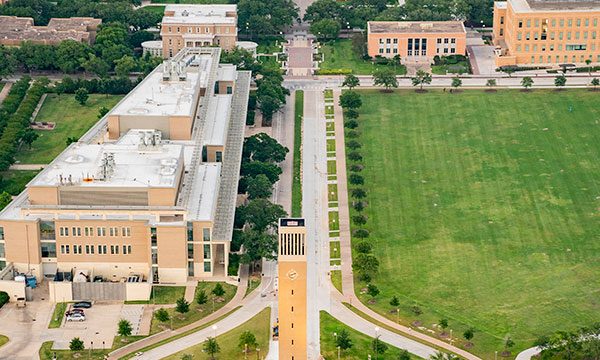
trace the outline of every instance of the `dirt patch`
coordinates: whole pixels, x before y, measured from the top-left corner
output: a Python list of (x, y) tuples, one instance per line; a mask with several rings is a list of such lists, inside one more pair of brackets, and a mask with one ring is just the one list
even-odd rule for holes
[(422, 326), (422, 322), (418, 320), (416, 320), (411, 323), (414, 327), (418, 327)]

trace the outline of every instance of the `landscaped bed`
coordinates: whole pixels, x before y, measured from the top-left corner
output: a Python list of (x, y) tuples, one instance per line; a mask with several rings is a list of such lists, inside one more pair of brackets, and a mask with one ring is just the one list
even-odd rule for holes
[(371, 61), (365, 60), (355, 54), (352, 49), (352, 41), (348, 39), (340, 39), (332, 43), (328, 42), (322, 45), (321, 50), (323, 54), (324, 61), (319, 64), (319, 69), (326, 70), (346, 69), (355, 74), (368, 75), (372, 74), (377, 68), (389, 68), (394, 70), (397, 74), (401, 75), (406, 73), (406, 69), (404, 65), (395, 66), (393, 65), (376, 65)]
[[(487, 359), (505, 351), (505, 338), (510, 337), (516, 344), (509, 350), (513, 355), (530, 346), (539, 336), (598, 322), (597, 291), (600, 287), (600, 256), (598, 204), (600, 139), (598, 98), (595, 92), (571, 89), (567, 91), (540, 90), (524, 93), (514, 90), (504, 90), (493, 93), (471, 90), (455, 94), (432, 91), (421, 95), (409, 90), (386, 94), (377, 91), (361, 91), (363, 106), (360, 110), (361, 153), (367, 166), (361, 173), (368, 195), (365, 213), (373, 251), (380, 263), (379, 272), (372, 281), (381, 291), (370, 307), (396, 321), (389, 299), (399, 297), (400, 319), (407, 325), (432, 329), (443, 318), (450, 324), (442, 337), (448, 339), (452, 328), (457, 346), (466, 347), (462, 333), (469, 327), (475, 328), (475, 335), (466, 348)], [(359, 292), (366, 284), (357, 280), (356, 292), (365, 304), (372, 298)], [(435, 328), (436, 337), (443, 332)]]

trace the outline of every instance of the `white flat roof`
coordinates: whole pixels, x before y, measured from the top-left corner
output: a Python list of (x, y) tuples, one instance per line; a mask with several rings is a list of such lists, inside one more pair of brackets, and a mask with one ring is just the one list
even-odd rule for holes
[(110, 111), (108, 115), (129, 116), (191, 116), (194, 111), (194, 97), (198, 89), (207, 86), (208, 76), (208, 71), (213, 60), (211, 55), (204, 54), (195, 54), (184, 60), (190, 66), (184, 66), (185, 80), (179, 80), (178, 74), (173, 74), (170, 80), (162, 80), (169, 62), (164, 62), (151, 73), (116, 106)]
[(165, 12), (173, 11), (175, 14), (172, 16), (164, 16), (162, 22), (164, 24), (182, 23), (187, 24), (212, 24), (217, 23), (236, 24), (237, 20), (236, 17), (228, 16), (226, 13), (237, 12), (237, 6), (235, 5), (220, 4), (210, 5), (197, 5), (180, 4), (176, 5), (166, 5)]
[(221, 163), (205, 163), (197, 167), (194, 179), (193, 190), (190, 196), (190, 200), (188, 203), (188, 216), (189, 220), (199, 221), (206, 220), (214, 220), (214, 214), (216, 209), (220, 183), (221, 167)]
[[(164, 144), (144, 150), (140, 150), (137, 145), (113, 144), (107, 143), (105, 144), (74, 144), (66, 150), (48, 167), (43, 170), (28, 186), (67, 186), (72, 185), (80, 187), (172, 187), (177, 186), (178, 172), (181, 172), (183, 156), (183, 146), (174, 144)], [(112, 174), (102, 181), (100, 171), (103, 158), (107, 154), (114, 154), (114, 164)]]
[(225, 145), (231, 109), (232, 95), (215, 95), (209, 99), (206, 122), (203, 130), (202, 143), (204, 145)]

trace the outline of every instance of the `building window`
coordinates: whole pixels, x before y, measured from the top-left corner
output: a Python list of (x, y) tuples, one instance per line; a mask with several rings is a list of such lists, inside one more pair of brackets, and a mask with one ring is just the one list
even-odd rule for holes
[(501, 28), (499, 32), (499, 35), (502, 36), (503, 36), (503, 28)]
[(533, 26), (538, 27), (539, 27), (539, 19), (535, 19), (534, 23), (535, 25)]
[(110, 227), (109, 229), (109, 233), (111, 237), (115, 237), (119, 235), (118, 227)]
[(188, 261), (188, 276), (193, 277), (194, 275), (194, 262), (192, 261)]
[(523, 22), (520, 20), (518, 23), (518, 27), (521, 28), (523, 27)]
[(526, 25), (528, 28), (531, 27), (531, 19), (527, 19)]
[(581, 25), (581, 19), (577, 19), (576, 21), (577, 27), (580, 27)]
[(107, 245), (98, 245), (98, 254), (107, 254)]
[(156, 245), (157, 247), (157, 232), (156, 227), (151, 227), (150, 231), (151, 235), (151, 246), (155, 247)]
[(504, 24), (504, 18), (502, 15), (500, 18), (500, 24)]
[(205, 27), (205, 33), (209, 33), (209, 27)]
[(556, 27), (556, 19), (552, 19), (551, 21), (551, 25), (552, 27)]
[(204, 264), (204, 272), (210, 272), (211, 270), (211, 262), (209, 261), (205, 261)]
[(203, 228), (203, 241), (211, 241), (211, 237), (210, 228)]
[[(42, 242), (41, 245), (41, 252), (42, 258), (55, 258), (56, 256), (56, 244), (54, 243), (46, 243)], [(1, 253), (0, 257), (3, 257)]]
[(56, 236), (55, 235), (55, 223), (52, 221), (40, 221), (40, 230), (41, 240), (55, 240)]
[(4, 228), (2, 227), (0, 227), (0, 240), (5, 240), (4, 233)]
[(61, 237), (64, 237), (69, 236), (69, 231), (68, 227), (60, 227), (59, 229), (59, 233)]
[(204, 245), (203, 248), (203, 258), (206, 259), (210, 259), (211, 257), (211, 246), (209, 245)]
[(70, 254), (70, 245), (61, 245), (61, 254)]
[(129, 227), (123, 227), (122, 230), (122, 236), (125, 237), (130, 237), (131, 235), (131, 228)]
[(192, 243), (188, 243), (187, 246), (187, 258), (189, 259), (193, 259), (194, 257), (194, 245)]
[(97, 235), (100, 236), (106, 236), (106, 228), (104, 227), (98, 227), (97, 230)]
[(560, 27), (564, 27), (564, 19), (560, 19), (560, 23), (559, 21)]
[(517, 39), (518, 41), (522, 40), (522, 34), (523, 33), (519, 32), (517, 34)]
[(83, 254), (82, 247), (82, 245), (73, 245), (73, 253), (76, 254)]
[(124, 255), (129, 254), (131, 254), (131, 245), (122, 245), (122, 252)]
[(568, 19), (568, 27), (572, 27), (572, 19)]
[(112, 255), (120, 254), (119, 253), (119, 246), (117, 245), (110, 245), (110, 250)]
[(565, 50), (568, 51), (582, 51), (586, 50), (586, 45), (584, 44), (567, 44)]
[(393, 39), (393, 44), (398, 44), (398, 39), (396, 38)]

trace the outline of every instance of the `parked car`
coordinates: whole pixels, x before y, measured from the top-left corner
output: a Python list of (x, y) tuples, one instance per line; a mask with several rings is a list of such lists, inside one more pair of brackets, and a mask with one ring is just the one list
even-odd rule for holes
[(72, 307), (75, 308), (90, 308), (92, 307), (92, 303), (89, 301), (82, 301), (74, 303)]
[(85, 321), (86, 319), (84, 314), (80, 313), (74, 313), (67, 315), (66, 320), (69, 321)]
[(71, 309), (64, 314), (67, 316), (74, 314), (80, 314), (85, 315), (83, 309), (75, 308), (76, 309)]

